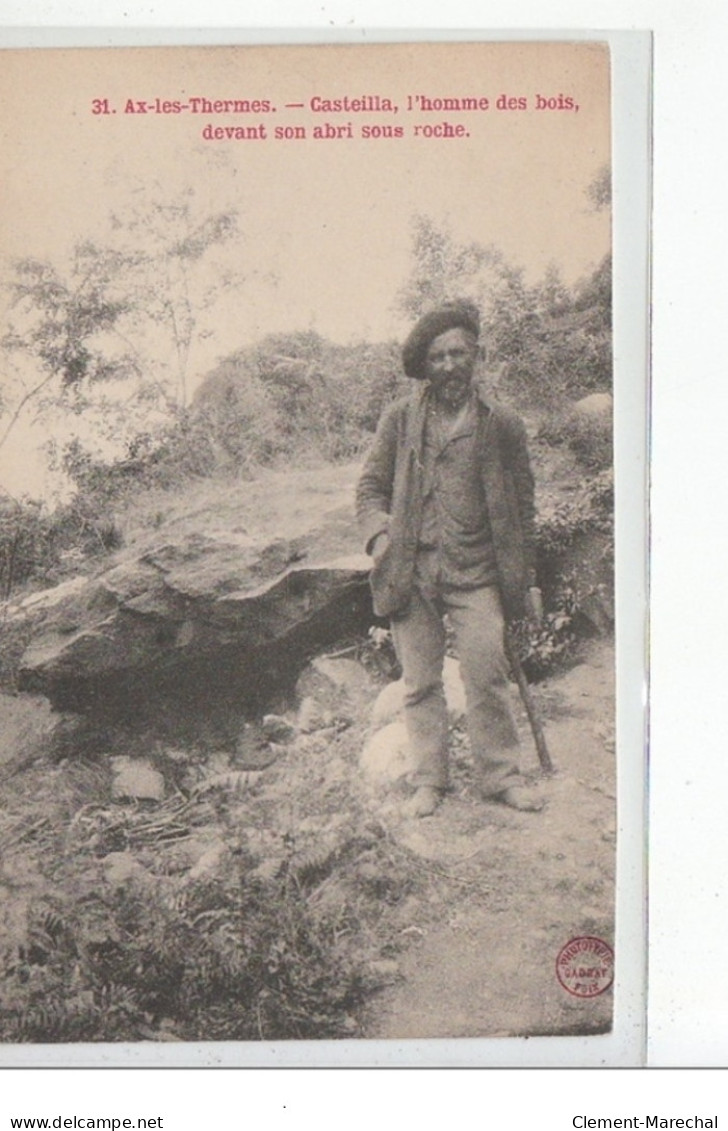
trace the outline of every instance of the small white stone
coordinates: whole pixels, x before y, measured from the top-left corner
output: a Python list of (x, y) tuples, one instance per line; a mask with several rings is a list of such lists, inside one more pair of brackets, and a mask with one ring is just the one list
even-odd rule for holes
[(108, 854), (104, 859), (102, 864), (105, 881), (114, 887), (120, 887), (135, 879), (148, 879), (149, 875), (145, 868), (136, 861), (132, 855), (126, 852), (116, 852)]
[(162, 801), (165, 795), (165, 785), (163, 776), (147, 761), (120, 757), (113, 760), (114, 772), (115, 776), (112, 785), (112, 797), (116, 800), (130, 799)]
[(190, 879), (195, 879), (209, 875), (219, 870), (221, 863), (227, 853), (227, 848), (224, 842), (220, 841), (215, 841), (204, 851), (195, 864), (190, 870), (188, 874)]
[(391, 723), (373, 734), (366, 743), (361, 754), (361, 766), (364, 773), (372, 779), (384, 782), (394, 782), (406, 776), (413, 769), (413, 762), (406, 728), (404, 723), (400, 721)]
[[(443, 684), (449, 719), (451, 725), (459, 724), (466, 718), (466, 702), (465, 691), (461, 675), (459, 662), (450, 656), (445, 658), (443, 669)], [(405, 684), (401, 679), (387, 684), (378, 695), (372, 709), (372, 724), (378, 728), (384, 726), (398, 718), (404, 712)]]
[(401, 679), (387, 684), (378, 695), (373, 706), (371, 718), (374, 727), (381, 728), (396, 719), (402, 712), (404, 708), (404, 681)]

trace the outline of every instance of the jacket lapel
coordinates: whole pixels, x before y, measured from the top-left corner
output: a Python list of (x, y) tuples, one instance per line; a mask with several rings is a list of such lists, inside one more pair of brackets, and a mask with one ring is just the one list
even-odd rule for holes
[(428, 391), (426, 386), (423, 384), (415, 390), (410, 413), (407, 420), (406, 445), (408, 452), (414, 452), (417, 462), (421, 465), (422, 458), (428, 401)]

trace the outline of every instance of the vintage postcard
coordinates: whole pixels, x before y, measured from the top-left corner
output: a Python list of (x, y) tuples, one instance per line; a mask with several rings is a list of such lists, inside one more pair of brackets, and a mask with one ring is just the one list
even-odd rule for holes
[(648, 51), (644, 36), (558, 37), (352, 43), (4, 49), (0, 73), (1, 176), (0, 598), (0, 1062), (21, 1064), (233, 1064), (316, 1064), (639, 1063), (644, 1029), (642, 651), (644, 612), (644, 452)]

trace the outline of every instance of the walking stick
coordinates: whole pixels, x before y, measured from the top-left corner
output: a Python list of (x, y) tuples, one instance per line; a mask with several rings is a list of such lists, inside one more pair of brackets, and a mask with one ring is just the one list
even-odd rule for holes
[(505, 636), (505, 648), (507, 657), (518, 686), (521, 697), (525, 707), (535, 744), (542, 772), (546, 775), (552, 774), (554, 769), (548, 749), (541, 720), (522, 667), (517, 648), (509, 631), (506, 627)]

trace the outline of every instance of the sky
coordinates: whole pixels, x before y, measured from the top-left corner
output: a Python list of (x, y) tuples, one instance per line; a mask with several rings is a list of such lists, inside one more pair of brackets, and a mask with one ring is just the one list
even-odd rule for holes
[[(336, 340), (402, 338), (408, 329), (394, 303), (410, 267), (412, 216), (425, 213), (460, 241), (494, 244), (534, 282), (552, 262), (570, 283), (587, 273), (610, 248), (609, 215), (592, 209), (584, 190), (610, 156), (609, 57), (606, 46), (594, 43), (503, 43), (5, 50), (0, 71), (0, 271), (18, 255), (49, 259), (63, 266), (75, 241), (109, 237), (109, 216), (192, 189), (200, 214), (231, 208), (239, 213), (239, 234), (211, 264), (209, 272), (235, 271), (245, 282), (200, 317), (206, 331), (193, 343), (192, 387), (219, 357), (270, 332), (311, 328)], [(25, 423), (0, 453), (0, 481), (11, 491), (41, 488), (40, 462), (30, 456), (50, 426)], [(157, 111), (164, 103), (190, 106), (200, 99), (269, 102), (270, 112), (224, 113)], [(489, 108), (457, 113), (442, 99), (487, 98)], [(365, 103), (365, 110), (312, 107), (346, 97)], [(402, 137), (361, 137), (364, 126), (402, 130)], [(304, 130), (306, 137), (275, 139), (275, 128)], [(259, 136), (228, 137), (224, 130), (252, 126)], [(222, 130), (220, 139), (205, 140), (204, 129)], [(328, 129), (341, 135), (334, 140), (313, 136)], [(459, 130), (464, 136), (424, 136)], [(388, 98), (397, 112), (378, 109)], [(513, 108), (499, 109), (503, 95)], [(422, 110), (423, 94), (434, 108)], [(217, 274), (201, 281), (214, 286)]]

